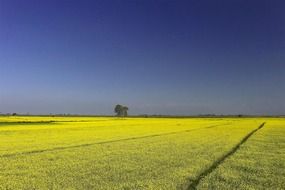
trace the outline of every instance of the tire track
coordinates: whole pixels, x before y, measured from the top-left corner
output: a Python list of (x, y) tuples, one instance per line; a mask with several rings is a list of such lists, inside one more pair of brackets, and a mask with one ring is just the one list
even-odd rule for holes
[(243, 144), (255, 133), (259, 130), (264, 127), (265, 123), (264, 121), (258, 128), (257, 128), (252, 131), (248, 134), (235, 146), (228, 152), (224, 155), (218, 159), (208, 168), (200, 173), (196, 179), (192, 180), (190, 180), (190, 182), (186, 189), (189, 190), (196, 190), (201, 180), (211, 173), (220, 165), (229, 157), (235, 153), (240, 147)]
[(91, 143), (82, 144), (70, 146), (57, 147), (48, 149), (36, 150), (18, 153), (6, 154), (0, 155), (0, 158), (6, 158), (24, 155), (39, 154), (37, 153), (51, 152), (59, 150), (73, 149), (75, 148), (86, 147), (96, 145), (100, 145), (113, 143), (127, 141), (135, 140), (140, 139), (151, 138), (155, 137), (166, 136), (175, 134), (186, 133), (195, 131), (205, 129), (213, 128), (223, 126), (231, 124), (229, 123), (225, 123), (227, 124), (223, 124), (213, 125), (201, 128), (191, 129), (181, 131), (177, 131), (165, 133), (156, 134), (141, 136), (127, 138), (111, 140), (107, 141), (103, 141)]

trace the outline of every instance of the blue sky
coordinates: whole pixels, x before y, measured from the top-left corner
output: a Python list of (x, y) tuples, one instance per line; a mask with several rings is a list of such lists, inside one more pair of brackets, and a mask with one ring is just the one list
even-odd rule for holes
[(116, 0), (79, 1), (71, 0), (48, 1), (28, 0), (0, 0), (0, 113), (12, 112), (41, 114), (56, 113), (99, 114), (113, 114), (113, 106), (118, 103), (129, 106), (131, 114), (206, 114), (210, 113), (221, 114), (285, 114), (285, 2), (280, 0), (254, 0), (250, 1), (242, 0), (202, 0), (176, 1), (158, 0), (154, 1)]

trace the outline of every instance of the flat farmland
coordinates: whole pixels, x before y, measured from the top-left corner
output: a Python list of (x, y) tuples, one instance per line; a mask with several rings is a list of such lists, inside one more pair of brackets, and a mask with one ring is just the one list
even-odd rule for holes
[(128, 118), (102, 117), (23, 117), (19, 116), (7, 117), (2, 116), (0, 120), (0, 189), (153, 189), (233, 189), (237, 188), (246, 189), (284, 189), (285, 119), (271, 118)]

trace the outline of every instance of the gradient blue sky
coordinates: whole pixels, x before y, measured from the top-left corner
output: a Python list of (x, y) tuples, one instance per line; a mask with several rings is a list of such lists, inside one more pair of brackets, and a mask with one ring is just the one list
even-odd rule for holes
[(190, 0), (186, 1), (148, 0), (94, 0), (53, 0), (0, 0), (0, 113), (12, 112), (40, 114), (57, 113), (100, 114), (113, 114), (113, 106), (118, 103), (129, 106), (131, 114), (205, 114), (209, 113), (222, 114), (285, 114), (285, 0)]

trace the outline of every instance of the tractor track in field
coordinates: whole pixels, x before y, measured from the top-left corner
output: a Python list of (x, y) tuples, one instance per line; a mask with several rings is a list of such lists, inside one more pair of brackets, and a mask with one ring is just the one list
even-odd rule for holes
[(230, 123), (226, 123), (224, 124), (213, 125), (209, 126), (200, 128), (184, 130), (158, 134), (154, 134), (150, 135), (133, 137), (120, 139), (116, 139), (107, 141), (103, 141), (91, 143), (82, 144), (70, 146), (57, 147), (48, 149), (36, 150), (18, 153), (6, 154), (0, 155), (0, 158), (7, 158), (12, 157), (25, 155), (29, 155), (47, 152), (51, 152), (61, 150), (71, 149), (75, 148), (86, 147), (96, 145), (100, 145), (113, 143), (141, 139), (157, 137), (171, 135), (191, 132), (199, 130), (213, 128), (228, 125), (230, 125)]
[(199, 185), (200, 181), (211, 173), (220, 165), (229, 157), (235, 153), (240, 147), (243, 144), (255, 133), (262, 128), (263, 128), (266, 122), (263, 122), (260, 126), (249, 133), (235, 146), (228, 152), (224, 155), (216, 160), (211, 166), (200, 173), (196, 179), (192, 180), (191, 179), (189, 183), (186, 187), (186, 190), (196, 190), (198, 185)]

